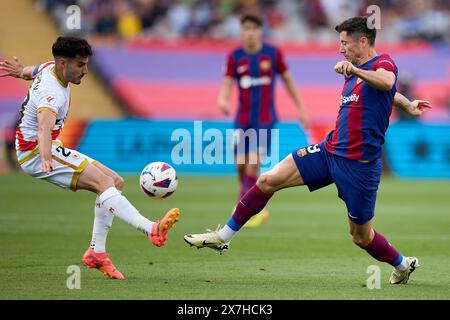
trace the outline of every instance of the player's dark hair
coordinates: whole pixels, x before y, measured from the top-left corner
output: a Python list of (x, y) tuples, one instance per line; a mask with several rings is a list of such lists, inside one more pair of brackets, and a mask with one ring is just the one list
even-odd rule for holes
[(88, 57), (92, 55), (92, 49), (89, 43), (84, 39), (76, 37), (66, 36), (59, 36), (55, 42), (52, 47), (52, 53), (55, 58), (60, 57), (70, 58), (74, 58), (78, 55), (82, 57)]
[(358, 16), (358, 17), (349, 18), (340, 24), (335, 27), (335, 30), (339, 33), (346, 31), (347, 35), (355, 37), (355, 36), (359, 38), (363, 36), (367, 38), (371, 46), (375, 45), (376, 31), (376, 27), (369, 28), (367, 21), (367, 17)]
[(240, 20), (241, 25), (242, 25), (247, 22), (251, 22), (256, 24), (258, 27), (262, 27), (263, 25), (263, 19), (259, 16), (255, 14), (251, 13), (247, 13), (242, 16)]

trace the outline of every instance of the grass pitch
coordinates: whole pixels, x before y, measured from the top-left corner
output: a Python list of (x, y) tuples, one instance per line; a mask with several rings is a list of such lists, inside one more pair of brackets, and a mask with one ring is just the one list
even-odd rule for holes
[[(127, 278), (123, 281), (116, 281), (105, 278), (96, 270), (90, 270), (81, 265), (81, 256), (89, 245), (93, 219), (94, 195), (85, 191), (74, 193), (65, 191), (44, 181), (39, 181), (25, 175), (9, 174), (0, 177), (0, 299), (446, 299), (450, 299), (450, 181), (436, 181), (396, 180), (384, 176), (379, 192), (375, 218), (375, 228), (383, 234), (404, 254), (417, 256), (422, 266), (413, 274), (408, 285), (392, 286), (387, 284), (392, 267), (374, 260), (353, 244), (348, 233), (345, 205), (337, 196), (334, 185), (310, 194), (305, 187), (288, 189), (276, 194), (269, 205), (271, 216), (264, 226), (254, 229), (243, 229), (232, 242), (229, 251), (221, 256), (209, 249), (198, 250), (185, 244), (182, 238), (185, 233), (198, 233), (226, 222), (234, 205), (238, 189), (236, 177), (180, 177), (179, 190), (170, 198), (160, 201), (150, 200), (138, 189), (138, 177), (126, 177), (125, 195), (148, 219), (157, 219), (173, 206), (181, 208), (180, 221), (170, 235), (166, 246), (158, 249), (131, 227), (116, 218), (108, 238), (107, 248), (114, 263)], [(68, 278), (67, 268), (72, 265), (81, 266), (81, 289), (68, 290), (66, 283)], [(377, 265), (381, 270), (381, 288), (370, 290), (365, 286), (368, 278), (367, 267)]]

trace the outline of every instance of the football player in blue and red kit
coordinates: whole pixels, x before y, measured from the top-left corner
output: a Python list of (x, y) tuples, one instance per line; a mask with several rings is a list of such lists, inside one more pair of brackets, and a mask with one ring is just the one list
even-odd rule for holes
[[(235, 131), (235, 157), (241, 189), (240, 198), (255, 184), (259, 174), (262, 158), (270, 153), (271, 139), (271, 132), (277, 120), (275, 108), (275, 78), (279, 74), (288, 92), (299, 112), (300, 123), (305, 129), (308, 125), (308, 116), (300, 98), (291, 75), (284, 60), (283, 55), (279, 48), (264, 42), (262, 33), (263, 21), (258, 15), (246, 14), (241, 19), (241, 28), (242, 46), (232, 51), (228, 56), (225, 71), (224, 81), (218, 97), (218, 103), (219, 107), (225, 115), (229, 115), (229, 103), (233, 82), (236, 81), (239, 92), (239, 103), (234, 123)], [(261, 213), (253, 217), (245, 226), (252, 227), (260, 225), (268, 216), (268, 211), (264, 208)]]
[(368, 26), (366, 17), (353, 17), (335, 27), (340, 37), (340, 51), (347, 59), (337, 63), (334, 68), (335, 72), (343, 75), (345, 79), (336, 126), (323, 142), (302, 148), (293, 152), (268, 172), (260, 176), (255, 184), (239, 201), (231, 218), (221, 230), (200, 234), (189, 234), (184, 237), (185, 241), (197, 247), (208, 247), (220, 252), (227, 250), (231, 239), (248, 220), (252, 216), (261, 211), (275, 192), (284, 188), (305, 185), (312, 191), (334, 183), (337, 188), (338, 196), (346, 203), (349, 228), (354, 243), (378, 261), (385, 262), (394, 267), (389, 282), (393, 284), (406, 284), (411, 274), (419, 265), (418, 259), (412, 256), (406, 257), (397, 251), (382, 234), (373, 229), (373, 220), (376, 197), (382, 171), (381, 151), (393, 104), (414, 116), (419, 116), (430, 106), (429, 102), (421, 100), (411, 101), (396, 91), (396, 86), (398, 71), (395, 63), (388, 54), (378, 54), (375, 50), (376, 29)]

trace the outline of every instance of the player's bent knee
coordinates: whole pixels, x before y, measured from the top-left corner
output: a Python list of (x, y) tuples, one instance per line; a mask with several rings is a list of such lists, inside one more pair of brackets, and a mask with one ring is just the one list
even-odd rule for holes
[(98, 192), (102, 192), (113, 186), (115, 186), (115, 182), (113, 178), (109, 176), (105, 175), (103, 175), (98, 183)]
[(116, 189), (121, 190), (123, 190), (125, 182), (123, 178), (121, 176), (117, 175), (115, 175), (113, 179), (114, 179), (114, 184), (116, 188)]
[(362, 235), (353, 235), (352, 237), (353, 243), (362, 248), (366, 248), (369, 244), (370, 242), (370, 238), (361, 236)]
[(278, 190), (275, 177), (268, 174), (263, 174), (257, 179), (257, 183), (256, 184), (260, 190), (268, 194), (272, 194)]
[(102, 193), (102, 192), (111, 187), (114, 187), (114, 179), (104, 173), (99, 169), (90, 163), (82, 172), (77, 182), (77, 189), (83, 189), (92, 191), (98, 194)]

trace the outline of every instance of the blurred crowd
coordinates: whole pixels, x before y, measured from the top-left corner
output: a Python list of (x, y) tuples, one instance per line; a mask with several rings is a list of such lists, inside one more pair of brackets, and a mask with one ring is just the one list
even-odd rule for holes
[[(379, 32), (382, 41), (398, 41), (410, 39), (423, 39), (429, 41), (443, 41), (450, 42), (450, 0), (444, 0), (36, 0), (38, 7), (49, 12), (56, 20), (62, 30), (68, 33), (76, 33), (131, 38), (142, 36), (161, 38), (200, 37), (219, 39), (239, 37), (239, 17), (244, 12), (258, 13), (265, 18), (265, 36), (278, 41), (312, 41), (327, 42), (335, 39), (334, 26), (347, 18), (357, 15), (372, 15), (366, 9), (371, 5), (377, 5), (381, 10), (381, 28), (390, 32)], [(74, 4), (81, 8), (81, 30), (68, 30), (66, 23), (68, 15), (67, 7)]]

